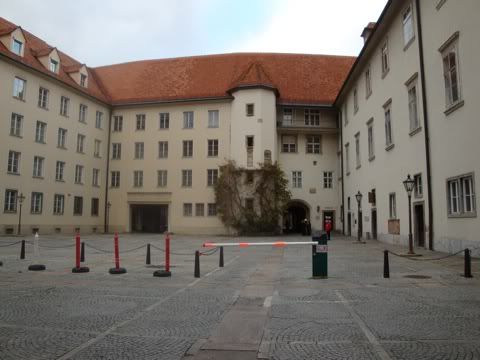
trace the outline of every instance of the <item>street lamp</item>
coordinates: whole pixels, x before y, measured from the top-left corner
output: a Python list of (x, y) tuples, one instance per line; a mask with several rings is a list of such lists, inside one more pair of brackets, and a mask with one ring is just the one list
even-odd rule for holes
[(360, 225), (361, 217), (360, 213), (361, 205), (362, 195), (359, 190), (358, 192), (355, 196), (357, 201), (357, 211), (358, 209), (357, 218), (357, 240), (360, 244), (361, 240), (361, 229)]
[(407, 179), (403, 181), (403, 183), (408, 195), (408, 201), (409, 223), (409, 249), (408, 254), (412, 255), (415, 254), (413, 248), (412, 226), (411, 205), (411, 198), (412, 192), (415, 186), (415, 180), (411, 178), (410, 174), (408, 174)]
[(18, 197), (17, 199), (19, 204), (19, 218), (18, 222), (17, 235), (20, 235), (21, 233), (21, 224), (22, 208), (22, 204), (26, 197), (25, 197), (22, 192)]

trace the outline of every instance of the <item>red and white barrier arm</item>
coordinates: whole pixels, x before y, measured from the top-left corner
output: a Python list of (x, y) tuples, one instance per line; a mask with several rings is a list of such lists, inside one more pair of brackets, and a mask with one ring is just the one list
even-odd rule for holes
[(318, 245), (318, 242), (309, 241), (299, 242), (290, 242), (278, 241), (276, 242), (247, 242), (227, 243), (223, 243), (205, 242), (202, 246), (208, 248), (217, 247), (236, 246), (240, 247), (259, 246), (268, 246), (283, 247), (293, 245)]

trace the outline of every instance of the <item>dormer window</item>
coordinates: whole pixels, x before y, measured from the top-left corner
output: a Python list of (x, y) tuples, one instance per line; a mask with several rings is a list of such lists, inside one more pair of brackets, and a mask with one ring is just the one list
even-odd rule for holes
[(86, 87), (87, 75), (83, 74), (80, 74), (80, 84), (82, 87)]
[(14, 38), (12, 42), (12, 52), (16, 54), (17, 55), (22, 56), (23, 43), (20, 41)]
[(59, 65), (58, 61), (54, 60), (55, 59), (50, 59), (50, 71), (56, 73), (58, 73), (58, 67)]

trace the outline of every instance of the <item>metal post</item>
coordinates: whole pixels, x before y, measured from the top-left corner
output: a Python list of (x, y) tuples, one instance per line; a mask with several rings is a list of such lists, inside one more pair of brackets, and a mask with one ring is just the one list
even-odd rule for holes
[(153, 276), (158, 277), (169, 277), (171, 276), (170, 265), (170, 234), (167, 232), (165, 236), (165, 269), (158, 270), (153, 273)]
[(464, 277), (468, 278), (472, 278), (473, 277), (471, 271), (471, 252), (469, 249), (465, 249), (464, 256)]
[(197, 249), (197, 251), (195, 251), (195, 258), (194, 273), (194, 277), (196, 278), (200, 278), (200, 261), (199, 259), (200, 253)]
[(80, 260), (81, 262), (85, 262), (85, 243), (83, 242), (81, 242), (81, 251)]
[(150, 265), (151, 263), (151, 254), (150, 243), (147, 244), (146, 261), (146, 265)]
[(18, 197), (19, 207), (19, 218), (18, 222), (17, 235), (20, 235), (21, 233), (21, 227), (22, 209), (22, 204), (25, 198), (25, 197), (22, 192)]
[(119, 251), (119, 238), (117, 233), (115, 233), (114, 236), (114, 240), (115, 264), (115, 268), (110, 268), (109, 271), (110, 274), (123, 274), (127, 272), (125, 268), (121, 268), (120, 266)]
[(388, 250), (384, 250), (384, 273), (383, 277), (385, 278), (389, 278), (390, 277), (389, 266), (389, 259)]
[(222, 245), (220, 248), (219, 265), (219, 267), (224, 267), (224, 249)]
[(81, 242), (79, 233), (77, 233), (75, 239), (75, 253), (76, 257), (75, 266), (76, 267), (72, 268), (72, 273), (84, 273), (89, 272), (89, 268), (80, 266), (81, 260), (81, 246)]
[(21, 260), (25, 259), (25, 240), (22, 240), (21, 246), (20, 259), (23, 259)]
[(409, 250), (408, 254), (414, 254), (413, 245), (412, 227), (412, 223), (411, 204), (411, 196), (409, 193), (408, 197), (409, 219)]

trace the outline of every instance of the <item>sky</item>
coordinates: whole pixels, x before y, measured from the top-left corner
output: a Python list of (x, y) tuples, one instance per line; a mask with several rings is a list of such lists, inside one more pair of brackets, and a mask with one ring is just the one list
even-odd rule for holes
[(139, 60), (237, 52), (269, 52), (350, 55), (358, 55), (363, 44), (360, 34), (368, 22), (377, 20), (388, 0), (167, 0), (84, 0), (80, 1), (66, 0), (1, 0), (0, 16), (18, 25), (81, 62), (93, 67)]

